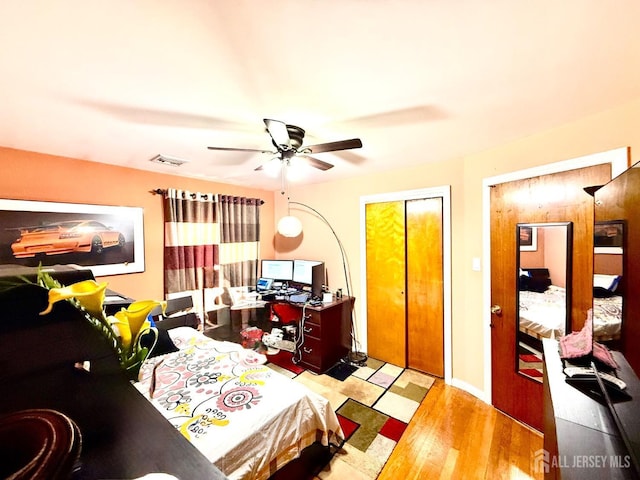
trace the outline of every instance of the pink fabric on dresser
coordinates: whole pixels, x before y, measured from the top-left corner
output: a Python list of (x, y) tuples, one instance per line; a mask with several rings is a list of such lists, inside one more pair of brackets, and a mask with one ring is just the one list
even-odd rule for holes
[(587, 318), (583, 327), (580, 331), (569, 334), (560, 338), (560, 357), (563, 359), (576, 359), (592, 355), (595, 359), (612, 368), (619, 368), (607, 347), (599, 343), (593, 341), (592, 312), (590, 308)]

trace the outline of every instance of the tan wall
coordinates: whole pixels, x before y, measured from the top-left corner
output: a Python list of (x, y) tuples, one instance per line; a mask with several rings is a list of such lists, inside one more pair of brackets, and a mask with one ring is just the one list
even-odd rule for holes
[[(10, 199), (142, 207), (144, 210), (145, 269), (143, 273), (102, 277), (101, 280), (109, 282), (109, 288), (138, 299), (163, 298), (163, 225), (162, 196), (149, 193), (154, 189), (176, 188), (194, 191), (229, 194), (260, 198), (266, 201), (261, 208), (261, 218), (266, 219), (261, 233), (269, 240), (273, 239), (273, 221), (274, 211), (273, 192), (245, 188), (170, 175), (166, 175), (90, 162), (0, 147), (0, 197)], [(263, 241), (261, 245), (261, 256), (266, 257), (274, 256), (272, 241)]]
[[(291, 186), (289, 195), (292, 200), (303, 202), (319, 210), (332, 224), (346, 248), (351, 268), (356, 306), (363, 287), (359, 278), (360, 266), (360, 237), (359, 200), (361, 196), (451, 184), (452, 198), (452, 326), (453, 378), (481, 391), (484, 387), (483, 302), (483, 272), (472, 271), (472, 259), (483, 257), (482, 179), (527, 168), (574, 158), (630, 145), (632, 153), (640, 150), (640, 99), (630, 104), (582, 119), (576, 122), (518, 140), (487, 151), (441, 163), (426, 163), (417, 167), (371, 175), (336, 182), (300, 187)], [(296, 247), (296, 242), (277, 240), (276, 250), (283, 258), (322, 257), (329, 265), (330, 285), (332, 289), (344, 286), (338, 249), (328, 229), (308, 215), (299, 213), (304, 229), (304, 240)], [(277, 196), (276, 219), (285, 213), (286, 198)], [(428, 155), (428, 146), (425, 146), (425, 159)]]

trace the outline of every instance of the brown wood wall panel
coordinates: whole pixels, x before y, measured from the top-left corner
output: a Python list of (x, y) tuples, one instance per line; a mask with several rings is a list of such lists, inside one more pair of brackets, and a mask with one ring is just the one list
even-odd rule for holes
[(588, 311), (592, 304), (593, 246), (593, 198), (584, 191), (584, 187), (605, 184), (610, 177), (610, 165), (606, 164), (547, 175), (496, 185), (491, 191), (491, 243), (492, 303), (502, 306), (502, 316), (492, 315), (492, 387), (493, 404), (515, 418), (541, 430), (542, 426), (542, 385), (515, 373), (516, 343), (516, 223), (573, 222), (573, 256), (571, 321), (574, 330), (582, 328)]
[(640, 215), (638, 205), (640, 205), (640, 168), (635, 167), (629, 170), (596, 193), (596, 221), (623, 220), (625, 225), (624, 255), (606, 255), (622, 262), (623, 288), (623, 316), (621, 341), (619, 347), (629, 363), (636, 372), (640, 375), (640, 350), (636, 342), (640, 337), (640, 295), (638, 295), (636, 286), (640, 283)]

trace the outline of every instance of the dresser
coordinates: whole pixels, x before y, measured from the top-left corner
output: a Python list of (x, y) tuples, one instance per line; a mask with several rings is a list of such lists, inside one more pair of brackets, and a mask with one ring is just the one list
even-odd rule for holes
[[(566, 382), (556, 340), (544, 339), (543, 343), (545, 363), (544, 382), (544, 452), (534, 452), (534, 461), (538, 462), (539, 469), (545, 473), (544, 479), (582, 480), (591, 479), (637, 479), (638, 475), (623, 439), (622, 433), (605, 401), (589, 391), (581, 390)], [(622, 414), (620, 420), (632, 431), (637, 431), (640, 396), (640, 383), (623, 356), (617, 352), (613, 352), (614, 358), (620, 366), (618, 374), (627, 384), (632, 400), (616, 404)]]

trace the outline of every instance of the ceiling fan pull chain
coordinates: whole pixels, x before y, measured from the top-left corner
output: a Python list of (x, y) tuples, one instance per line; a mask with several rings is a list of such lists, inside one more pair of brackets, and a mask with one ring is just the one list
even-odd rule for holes
[(286, 162), (282, 160), (281, 171), (280, 169), (281, 177), (281, 194), (284, 195), (287, 190), (286, 179)]

